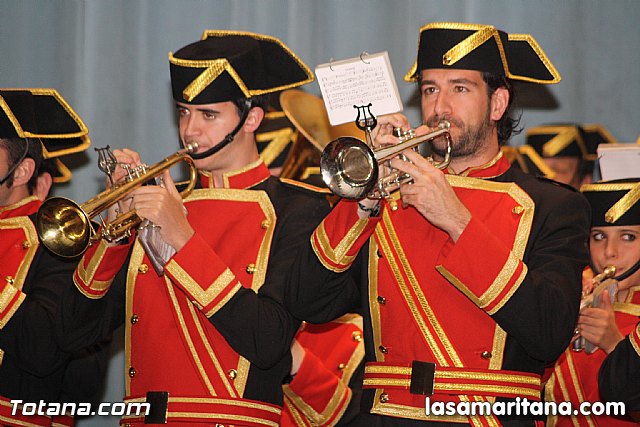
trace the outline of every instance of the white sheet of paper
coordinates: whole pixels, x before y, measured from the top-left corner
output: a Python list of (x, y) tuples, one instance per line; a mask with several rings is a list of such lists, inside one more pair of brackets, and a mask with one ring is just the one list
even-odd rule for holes
[(331, 125), (337, 125), (355, 121), (357, 114), (357, 110), (354, 105), (362, 106), (371, 103), (371, 112), (375, 116), (399, 112), (403, 110), (394, 74), (386, 51), (374, 54), (365, 54), (361, 56), (319, 65), (315, 71)]
[(631, 143), (623, 143), (621, 144), (600, 144), (597, 149), (598, 158), (602, 180), (609, 180), (629, 178), (640, 178), (640, 145)]

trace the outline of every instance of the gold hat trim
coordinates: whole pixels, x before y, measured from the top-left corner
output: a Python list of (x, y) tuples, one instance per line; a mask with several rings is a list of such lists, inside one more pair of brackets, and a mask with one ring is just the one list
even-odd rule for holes
[(258, 40), (262, 40), (275, 43), (281, 47), (283, 51), (293, 59), (304, 72), (308, 76), (305, 80), (273, 88), (258, 90), (249, 90), (245, 83), (225, 57), (212, 60), (191, 60), (173, 57), (173, 52), (169, 52), (169, 61), (175, 65), (188, 68), (206, 68), (203, 72), (191, 83), (184, 89), (183, 94), (184, 99), (189, 102), (196, 97), (218, 77), (223, 71), (227, 71), (247, 98), (258, 95), (280, 91), (300, 86), (313, 81), (314, 77), (307, 65), (282, 42), (278, 38), (250, 32), (236, 31), (205, 30), (202, 35), (201, 40), (216, 36), (226, 36), (233, 35), (248, 36)]
[(605, 221), (608, 223), (615, 223), (619, 219), (633, 206), (640, 200), (640, 183), (636, 183), (630, 191), (628, 192), (605, 213)]
[(552, 80), (545, 80), (537, 79), (525, 76), (511, 74), (510, 71), (508, 74), (509, 78), (535, 83), (550, 84), (561, 82), (561, 77), (559, 73), (537, 42), (530, 34), (508, 34), (508, 41), (526, 41), (542, 62), (553, 78)]
[(80, 138), (82, 143), (76, 146), (61, 150), (54, 151), (53, 153), (49, 152), (42, 143), (43, 153), (43, 158), (48, 159), (63, 156), (69, 154), (81, 152), (85, 150), (90, 146), (91, 142), (88, 136), (88, 129), (82, 120), (61, 95), (54, 88), (0, 88), (0, 91), (26, 91), (30, 92), (34, 95), (52, 96), (64, 109), (79, 127), (80, 131), (76, 132), (55, 134), (44, 134), (28, 132), (23, 129), (19, 123), (18, 120), (2, 96), (0, 96), (0, 106), (4, 111), (16, 130), (18, 137), (23, 138), (60, 139)]
[(554, 157), (561, 151), (575, 141), (579, 148), (583, 158), (587, 158), (589, 154), (584, 141), (577, 127), (573, 126), (541, 126), (537, 127), (531, 128), (527, 131), (527, 136), (542, 135), (548, 135), (555, 134), (555, 136), (542, 145), (542, 150), (544, 157)]
[(508, 66), (503, 46), (497, 30), (493, 26), (488, 26), (477, 31), (456, 45), (443, 55), (442, 63), (445, 65), (452, 65), (460, 60), (492, 38), (494, 38), (497, 44), (505, 74), (509, 75)]
[(605, 143), (616, 144), (619, 142), (605, 127), (600, 124), (583, 124), (582, 127), (586, 133), (590, 134), (593, 133), (598, 133), (607, 142)]
[[(422, 33), (427, 30), (434, 29), (469, 30), (475, 30), (475, 33), (469, 36), (448, 51), (443, 56), (443, 65), (453, 65), (487, 41), (492, 37), (495, 38), (505, 73), (508, 78), (537, 83), (543, 83), (547, 84), (560, 82), (561, 78), (558, 72), (539, 45), (531, 35), (527, 34), (508, 34), (508, 41), (526, 41), (531, 47), (553, 77), (551, 81), (538, 79), (512, 74), (509, 69), (508, 63), (502, 42), (497, 29), (493, 26), (477, 24), (455, 23), (443, 22), (445, 23), (430, 23), (425, 25), (420, 28), (419, 34), (418, 53), (420, 49), (420, 41)], [(410, 70), (404, 77), (404, 81), (410, 82), (416, 81), (417, 65), (417, 59)]]
[(204, 68), (203, 72), (190, 83), (183, 91), (183, 98), (187, 101), (191, 101), (196, 97), (218, 77), (223, 71), (227, 71), (236, 83), (246, 97), (251, 97), (251, 92), (244, 82), (231, 65), (226, 58), (211, 60), (189, 60), (174, 57), (172, 51), (169, 54), (169, 60), (172, 64), (187, 68)]
[(86, 125), (77, 114), (55, 89), (27, 88), (1, 88), (0, 91), (8, 92), (11, 91), (27, 91), (37, 96), (42, 95), (51, 96), (56, 99), (78, 126), (81, 130), (77, 132), (54, 134), (46, 134), (34, 133), (23, 130), (15, 116), (4, 99), (0, 96), (1, 101), (0, 104), (14, 126), (20, 138), (34, 138), (61, 139), (72, 138), (85, 136), (88, 132)]
[[(546, 178), (553, 179), (555, 178), (555, 172), (545, 163), (543, 159), (535, 150), (532, 146), (526, 144), (517, 148), (521, 155), (526, 156), (530, 159), (533, 164), (543, 173)], [(531, 171), (526, 171), (529, 173)]]
[(621, 217), (634, 205), (640, 200), (640, 182), (614, 183), (609, 183), (605, 182), (603, 183), (589, 184), (583, 185), (580, 189), (581, 192), (604, 192), (623, 191), (627, 190), (629, 191), (605, 213), (605, 221), (608, 223), (614, 223)]
[(53, 182), (56, 183), (64, 183), (70, 181), (72, 174), (70, 170), (68, 168), (61, 160), (56, 158), (54, 160), (56, 163), (58, 170), (59, 171), (61, 176), (55, 177), (53, 177)]

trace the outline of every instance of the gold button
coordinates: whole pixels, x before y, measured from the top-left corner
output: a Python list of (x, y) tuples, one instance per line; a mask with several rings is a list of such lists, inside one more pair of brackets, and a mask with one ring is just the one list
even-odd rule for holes
[(382, 393), (380, 396), (380, 402), (383, 403), (387, 403), (389, 400), (389, 395), (386, 393)]
[(344, 370), (346, 366), (344, 363), (340, 363), (338, 366), (339, 371), (340, 370)]
[(525, 209), (521, 206), (517, 206), (513, 208), (512, 211), (513, 214), (519, 215), (523, 213)]
[(246, 272), (249, 274), (254, 274), (257, 270), (255, 264), (248, 264), (246, 268)]
[(235, 380), (235, 379), (237, 376), (237, 371), (234, 369), (230, 369), (228, 372), (228, 376), (231, 380)]
[(377, 298), (377, 302), (381, 305), (386, 305), (386, 298), (382, 297), (383, 296), (378, 296)]
[(136, 375), (136, 371), (134, 367), (130, 367), (128, 373), (129, 377), (133, 378)]
[(7, 284), (12, 285), (14, 284), (14, 278), (11, 276), (5, 276), (5, 281), (6, 279)]
[(31, 244), (28, 240), (24, 240), (22, 243), (22, 247), (23, 249), (27, 249), (30, 248)]
[(126, 423), (125, 422), (124, 427), (131, 427), (131, 424), (130, 423)]
[(362, 341), (362, 336), (360, 332), (359, 331), (355, 331), (352, 333), (352, 337), (353, 341), (360, 342)]
[(133, 314), (130, 320), (131, 324), (136, 324), (139, 320), (139, 318), (137, 314)]
[(490, 359), (492, 357), (492, 353), (488, 351), (483, 351), (481, 354), (481, 358), (486, 359)]
[(398, 207), (398, 204), (396, 200), (390, 200), (389, 203), (390, 207), (392, 211), (397, 211)]
[(148, 270), (148, 265), (146, 264), (142, 264), (138, 267), (138, 271), (142, 274), (146, 274)]
[(268, 228), (270, 224), (268, 220), (266, 220), (266, 219), (262, 221), (260, 225), (262, 229), (266, 229)]
[(387, 354), (389, 351), (389, 349), (382, 345), (380, 345), (379, 348), (380, 352), (384, 353), (382, 354)]

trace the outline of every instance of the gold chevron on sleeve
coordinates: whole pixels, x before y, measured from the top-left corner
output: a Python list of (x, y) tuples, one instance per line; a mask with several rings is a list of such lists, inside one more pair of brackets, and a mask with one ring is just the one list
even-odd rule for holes
[(629, 335), (629, 338), (632, 346), (639, 357), (640, 357), (640, 322), (636, 327), (633, 333)]
[(0, 313), (5, 313), (0, 318), (0, 331), (5, 326), (15, 313), (24, 300), (26, 295), (16, 288), (8, 284), (0, 292)]
[(101, 263), (106, 253), (107, 245), (103, 239), (99, 243), (97, 248), (90, 260), (85, 264), (84, 259), (78, 264), (76, 272), (78, 276), (84, 283), (88, 285), (92, 282), (97, 270)]
[(199, 283), (195, 280), (172, 258), (166, 266), (167, 269), (196, 300), (203, 308), (212, 303), (215, 298), (227, 288), (232, 281), (235, 280), (235, 275), (227, 268), (208, 286), (206, 290), (201, 287)]
[(359, 219), (350, 229), (339, 243), (335, 247), (332, 247), (324, 226), (324, 221), (320, 224), (316, 230), (316, 235), (323, 251), (327, 257), (334, 263), (343, 265), (352, 263), (355, 257), (346, 255), (353, 246), (357, 239), (362, 233), (367, 224), (367, 219)]

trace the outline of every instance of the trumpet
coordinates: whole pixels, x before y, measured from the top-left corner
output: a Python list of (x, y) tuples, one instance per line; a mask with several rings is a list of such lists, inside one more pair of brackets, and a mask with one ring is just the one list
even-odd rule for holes
[[(605, 290), (609, 292), (611, 299), (614, 300), (617, 292), (618, 282), (614, 277), (616, 272), (616, 266), (607, 266), (603, 272), (593, 277), (592, 281), (593, 285), (592, 291), (582, 298), (580, 306), (580, 311), (588, 307), (599, 307), (601, 303), (601, 298), (602, 294)], [(578, 352), (583, 350), (590, 354), (596, 351), (597, 347), (580, 335), (573, 343), (572, 350)]]
[(330, 142), (323, 151), (320, 162), (320, 168), (324, 182), (333, 193), (345, 199), (358, 200), (363, 198), (378, 199), (388, 198), (392, 192), (403, 184), (412, 182), (413, 178), (409, 175), (398, 171), (394, 171), (386, 176), (379, 178), (379, 164), (398, 156), (404, 150), (416, 147), (425, 142), (430, 142), (440, 137), (445, 137), (447, 144), (444, 159), (440, 162), (436, 162), (430, 157), (426, 158), (437, 168), (442, 169), (447, 167), (450, 161), (451, 147), (451, 140), (449, 132), (450, 123), (442, 120), (438, 125), (438, 129), (425, 135), (416, 137), (412, 130), (399, 135), (400, 143), (388, 147), (373, 149), (360, 139), (353, 137), (340, 137)]
[(48, 199), (43, 203), (38, 211), (36, 221), (36, 229), (41, 242), (53, 253), (64, 258), (69, 258), (78, 256), (85, 252), (90, 245), (102, 239), (111, 242), (130, 235), (132, 228), (138, 226), (142, 221), (134, 210), (119, 215), (110, 223), (103, 224), (100, 233), (95, 232), (91, 219), (111, 206), (127, 197), (132, 191), (161, 175), (165, 171), (182, 161), (186, 162), (190, 170), (189, 185), (180, 193), (182, 198), (186, 198), (194, 189), (197, 181), (197, 170), (190, 155), (197, 150), (197, 144), (189, 144), (184, 148), (152, 166), (141, 166), (131, 171), (122, 183), (116, 184), (81, 205), (69, 199), (62, 197), (53, 197)]

